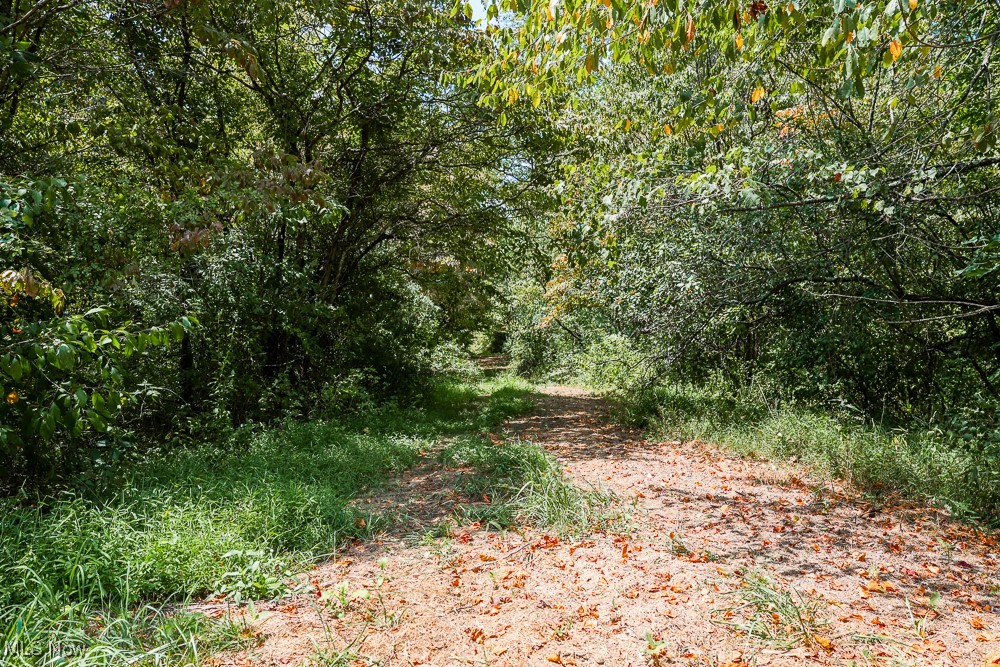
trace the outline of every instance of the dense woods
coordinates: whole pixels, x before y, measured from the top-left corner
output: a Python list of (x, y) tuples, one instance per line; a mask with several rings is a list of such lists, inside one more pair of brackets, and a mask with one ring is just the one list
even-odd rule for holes
[(248, 12), (242, 3), (12, 3), (0, 7), (4, 54), (0, 105), (4, 279), (2, 467), (7, 484), (47, 482), (82, 466), (91, 455), (116, 458), (144, 441), (198, 437), (246, 423), (336, 410), (342, 397), (360, 391), (384, 395), (414, 391), (433, 363), (431, 349), (442, 340), (463, 340), (491, 319), (489, 276), (501, 273), (518, 243), (512, 228), (534, 206), (549, 163), (546, 137), (529, 112), (507, 128), (496, 123), (496, 113), (477, 104), (476, 92), (448, 82), (445, 75), (470, 68), (483, 51), (484, 35), (440, 3), (268, 3)]
[[(897, 492), (938, 505), (983, 527), (1000, 522), (1000, 153), (997, 142), (1000, 11), (993, 0), (745, 1), (729, 0), (499, 0), (477, 7), (438, 0), (219, 0), (0, 0), (0, 504), (2, 536), (0, 586), (2, 654), (21, 664), (53, 664), (86, 653), (95, 606), (125, 618), (139, 602), (210, 593), (264, 598), (281, 587), (269, 578), (222, 584), (231, 553), (252, 571), (288, 571), (331, 549), (338, 539), (374, 535), (344, 505), (362, 488), (351, 470), (379, 479), (418, 460), (415, 438), (482, 430), (524, 407), (487, 406), (479, 417), (454, 418), (453, 407), (479, 394), (446, 383), (477, 376), (471, 355), (503, 352), (525, 378), (572, 379), (598, 387), (616, 400), (622, 416), (653, 428), (726, 443), (753, 454), (802, 457), (875, 493)], [(225, 494), (246, 491), (244, 532), (175, 558), (179, 571), (135, 592), (120, 581), (159, 569), (159, 550), (139, 565), (143, 542), (189, 487), (207, 495), (197, 511), (221, 531)], [(169, 664), (179, 653), (153, 650), (165, 626), (150, 617), (149, 643), (95, 664)], [(298, 455), (331, 472), (331, 489), (283, 477), (280, 460)], [(126, 539), (100, 507), (113, 495), (147, 524)], [(85, 548), (69, 527), (84, 515), (94, 529)], [(29, 604), (20, 592), (29, 580), (52, 593)], [(62, 653), (52, 647), (55, 626), (75, 628)], [(87, 568), (55, 557), (68, 551), (95, 558)], [(253, 531), (268, 533), (260, 558), (250, 555)], [(328, 461), (328, 440), (352, 454)], [(550, 470), (526, 454), (528, 475)], [(99, 570), (97, 584), (66, 573)]]

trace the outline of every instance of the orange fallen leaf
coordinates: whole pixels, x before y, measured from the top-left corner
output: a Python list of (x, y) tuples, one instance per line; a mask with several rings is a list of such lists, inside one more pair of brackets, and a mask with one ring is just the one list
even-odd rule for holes
[(863, 584), (863, 588), (868, 591), (875, 592), (881, 592), (885, 590), (882, 582), (873, 579)]
[(812, 639), (816, 642), (815, 643), (824, 649), (829, 651), (833, 650), (833, 642), (829, 638), (819, 635), (813, 635)]
[(925, 640), (924, 645), (925, 649), (931, 652), (940, 653), (945, 652), (946, 648), (943, 642), (939, 640)]

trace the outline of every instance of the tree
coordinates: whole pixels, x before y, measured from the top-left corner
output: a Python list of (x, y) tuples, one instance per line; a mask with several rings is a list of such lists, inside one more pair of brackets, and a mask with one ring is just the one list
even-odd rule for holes
[(919, 2), (813, 3), (646, 3), (596, 2), (497, 3), (489, 13), (498, 56), (476, 70), (485, 103), (501, 106), (523, 94), (556, 104), (570, 96), (562, 117), (585, 148), (565, 164), (564, 196), (569, 213), (556, 221), (567, 287), (552, 293), (554, 308), (595, 305), (633, 338), (656, 341), (650, 353), (675, 369), (703, 377), (713, 366), (738, 369), (733, 380), (750, 382), (756, 370), (768, 370), (805, 394), (850, 401), (875, 414), (931, 414), (977, 393), (995, 397), (1000, 376), (1000, 335), (993, 241), (1000, 228), (996, 215), (995, 94), (997, 13), (990, 3)]
[[(4, 311), (4, 329), (47, 328), (57, 349), (72, 327), (91, 357), (66, 365), (57, 384), (106, 396), (113, 388), (99, 368), (119, 367), (113, 392), (157, 394), (158, 409), (124, 407), (98, 417), (121, 437), (121, 426), (147, 439), (188, 437), (245, 422), (322, 410), (327, 387), (358, 371), (382, 392), (412, 390), (429, 363), (429, 349), (441, 337), (466, 335), (480, 298), (459, 299), (413, 270), (414, 265), (435, 261), (502, 268), (516, 221), (541, 201), (530, 189), (549, 178), (549, 140), (537, 113), (526, 112), (505, 128), (498, 123), (499, 112), (477, 105), (477, 93), (458, 84), (449, 74), (470, 70), (485, 53), (486, 39), (467, 19), (436, 0), (398, 2), (330, 0), (246, 3), (134, 0), (0, 5), (0, 124), (6, 137), (0, 155), (7, 297), (21, 303)], [(27, 306), (26, 285), (50, 285), (63, 313)], [(6, 418), (38, 411), (39, 399), (0, 404)], [(79, 444), (85, 451), (103, 437), (83, 426)], [(0, 369), (0, 384), (24, 383), (10, 365)], [(488, 281), (462, 281), (460, 288), (489, 291)], [(126, 355), (102, 345), (104, 339), (134, 352)], [(61, 445), (62, 432), (46, 438)], [(11, 457), (25, 455), (20, 442)]]

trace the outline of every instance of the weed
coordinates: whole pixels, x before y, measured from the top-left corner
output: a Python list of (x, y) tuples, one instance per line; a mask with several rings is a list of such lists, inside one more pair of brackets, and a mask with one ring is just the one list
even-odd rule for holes
[(473, 519), (497, 529), (510, 529), (520, 522), (550, 528), (562, 534), (572, 534), (610, 527), (624, 515), (615, 509), (619, 504), (613, 494), (595, 488), (583, 489), (567, 478), (554, 460), (537, 444), (521, 441), (497, 444), (479, 436), (455, 440), (442, 451), (441, 458), (447, 465), (470, 467), (474, 472), (466, 478), (465, 489), (473, 496), (488, 499), (483, 504), (468, 504), (459, 508), (459, 515), (465, 519)]
[(662, 638), (648, 631), (645, 635), (646, 645), (643, 652), (648, 656), (650, 664), (656, 667), (662, 664), (662, 661), (666, 654), (667, 644)]
[(941, 537), (937, 537), (936, 540), (938, 544), (942, 549), (945, 555), (945, 557), (949, 562), (953, 561), (954, 552), (956, 547), (955, 543), (942, 539)]
[(316, 641), (309, 663), (318, 667), (348, 667), (361, 658), (355, 649), (360, 646), (365, 630), (364, 628), (346, 647), (339, 649), (335, 648), (335, 642), (332, 630), (321, 614), (319, 614), (324, 632), (324, 638), (322, 645)]
[(328, 609), (337, 618), (344, 618), (353, 608), (356, 602), (369, 599), (371, 594), (365, 589), (351, 590), (349, 582), (341, 582), (333, 587), (322, 591), (319, 596), (318, 602)]
[(251, 602), (244, 614), (226, 614), (210, 625), (205, 633), (200, 638), (200, 642), (204, 649), (211, 653), (223, 651), (237, 651), (260, 645), (264, 642), (264, 636), (253, 626), (253, 621), (260, 619), (261, 615), (256, 613)]
[(560, 642), (570, 638), (575, 621), (572, 617), (568, 617), (554, 630), (553, 637)]
[(437, 522), (421, 534), (420, 543), (423, 546), (435, 546), (439, 545), (441, 541), (451, 540), (454, 534), (454, 528), (452, 522), (448, 519)]
[(914, 634), (918, 637), (922, 638), (928, 636), (929, 615), (915, 616), (911, 607), (909, 599), (904, 598), (906, 608), (913, 628)]
[(799, 644), (813, 642), (817, 631), (826, 624), (817, 617), (819, 603), (804, 596), (796, 590), (784, 588), (763, 572), (751, 572), (746, 575), (737, 593), (742, 603), (732, 607), (712, 612), (713, 622), (730, 627), (753, 638), (784, 648), (791, 648)]

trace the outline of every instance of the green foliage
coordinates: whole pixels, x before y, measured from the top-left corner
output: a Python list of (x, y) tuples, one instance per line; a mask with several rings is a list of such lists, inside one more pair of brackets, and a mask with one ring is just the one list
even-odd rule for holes
[(993, 211), (998, 158), (993, 144), (995, 89), (981, 83), (996, 74), (993, 53), (996, 13), (984, 5), (939, 1), (736, 5), (731, 3), (574, 2), (497, 3), (490, 16), (516, 15), (487, 22), (504, 55), (477, 70), (488, 102), (507, 106), (530, 88), (551, 90), (561, 126), (572, 132), (577, 150), (563, 159), (562, 208), (549, 222), (553, 274), (545, 277), (550, 322), (587, 308), (610, 330), (649, 350), (653, 361), (690, 379), (722, 365), (736, 374), (770, 373), (818, 400), (843, 399), (871, 413), (906, 418), (939, 412), (971, 391), (997, 396), (997, 300), (991, 275), (998, 224)]
[[(564, 2), (494, 0), (487, 8), (486, 29), (500, 44), (501, 57), (481, 63), (474, 78), (484, 85), (483, 102), (499, 106), (513, 106), (521, 97), (539, 106), (542, 93), (557, 93), (596, 81), (616, 65), (630, 65), (646, 79), (679, 73), (700, 62), (705, 68), (669, 99), (675, 106), (658, 123), (669, 122), (678, 132), (694, 126), (714, 138), (745, 121), (754, 121), (769, 103), (773, 111), (784, 107), (782, 94), (799, 94), (810, 88), (827, 88), (826, 106), (836, 109), (875, 90), (883, 96), (885, 77), (892, 77), (904, 92), (892, 100), (915, 106), (944, 80), (978, 79), (989, 62), (996, 25), (995, 11), (987, 3), (962, 3), (951, 0), (805, 3), (770, 4), (756, 1), (746, 5), (728, 0), (713, 0), (697, 3), (675, 0), (652, 4), (630, 0), (568, 0)], [(994, 145), (994, 125), (983, 117), (965, 127), (982, 148)], [(952, 130), (973, 118), (951, 118)], [(628, 130), (632, 124), (623, 119), (615, 128)]]
[(0, 405), (0, 463), (5, 471), (0, 480), (14, 476), (23, 469), (29, 478), (43, 478), (59, 468), (74, 469), (83, 438), (94, 439), (107, 432), (110, 425), (126, 406), (153, 392), (148, 388), (126, 387), (124, 366), (127, 358), (180, 340), (192, 330), (192, 322), (186, 316), (166, 327), (152, 327), (140, 330), (127, 325), (111, 328), (109, 311), (95, 307), (82, 314), (44, 319), (28, 301), (41, 298), (52, 302), (57, 313), (62, 310), (64, 297), (59, 290), (38, 282), (26, 268), (21, 274), (10, 270), (3, 274), (4, 316), (0, 339), (0, 393), (5, 399)]
[(627, 392), (638, 415), (649, 415), (660, 403), (655, 387), (687, 386), (748, 401), (765, 387), (775, 404), (856, 419), (889, 436), (863, 437), (841, 468), (866, 485), (891, 487), (942, 500), (972, 516), (995, 517), (995, 418), (1000, 397), (1000, 334), (995, 274), (997, 218), (996, 87), (985, 83), (997, 76), (997, 11), (987, 4), (941, 0), (807, 3), (658, 2), (579, 0), (493, 3), (485, 25), (501, 54), (472, 73), (484, 103), (502, 109), (549, 108), (574, 148), (562, 157), (562, 179), (554, 186), (562, 205), (543, 223), (548, 261), (525, 272), (530, 285), (511, 288), (515, 309), (510, 351), (524, 370), (569, 376)]
[(441, 383), (427, 396), (424, 407), (381, 407), (344, 421), (292, 423), (277, 429), (239, 429), (230, 440), (160, 457), (134, 469), (129, 478), (95, 496), (69, 493), (32, 507), (12, 497), (0, 507), (0, 654), (4, 664), (134, 664), (167, 665), (192, 664), (224, 631), (182, 611), (188, 597), (219, 593), (233, 601), (280, 596), (297, 584), (293, 577), (310, 563), (334, 552), (345, 540), (370, 538), (395, 518), (361, 514), (350, 501), (373, 490), (394, 474), (417, 463), (438, 437), (478, 432), (531, 405), (525, 396), (531, 386), (519, 380), (499, 379), (482, 384)]
[(516, 259), (517, 225), (546, 198), (531, 187), (548, 180), (550, 139), (537, 114), (524, 114), (506, 130), (496, 112), (477, 105), (477, 93), (446, 81), (445, 73), (467, 69), (487, 54), (491, 44), (462, 16), (451, 17), (440, 0), (285, 3), (205, 3), (182, 1), (156, 5), (92, 3), (30, 6), (0, 2), (0, 270), (5, 299), (0, 326), (3, 388), (0, 485), (46, 484), (85, 474), (103, 475), (152, 447), (226, 435), (243, 424), (328, 414), (344, 406), (418, 394), (443, 363), (432, 351), (441, 343), (465, 344), (475, 329), (494, 325), (495, 282)]

